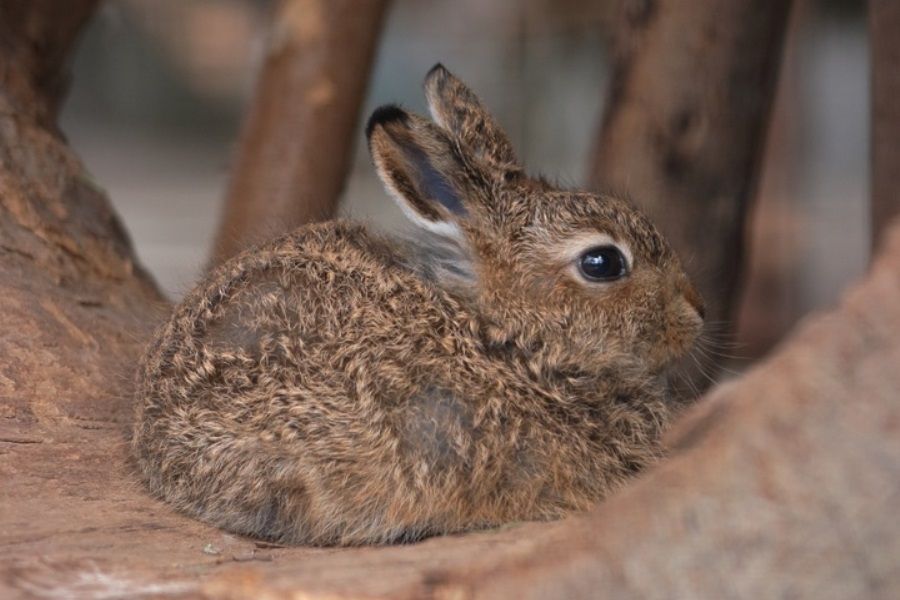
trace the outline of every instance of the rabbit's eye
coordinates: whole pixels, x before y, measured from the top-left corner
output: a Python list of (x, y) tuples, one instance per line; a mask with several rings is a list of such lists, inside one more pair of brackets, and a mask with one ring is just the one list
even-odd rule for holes
[(626, 275), (628, 270), (627, 260), (620, 250), (614, 246), (607, 245), (594, 247), (581, 254), (577, 261), (579, 272), (586, 280), (594, 282), (604, 282), (616, 280)]

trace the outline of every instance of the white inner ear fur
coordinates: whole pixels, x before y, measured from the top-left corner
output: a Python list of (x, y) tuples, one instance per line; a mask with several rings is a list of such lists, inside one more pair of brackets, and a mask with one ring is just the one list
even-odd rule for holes
[(384, 167), (380, 158), (376, 156), (374, 162), (385, 189), (408, 219), (417, 226), (437, 235), (459, 240), (463, 237), (460, 229), (456, 223), (451, 220), (443, 221), (432, 221), (424, 217), (410, 205), (409, 201), (405, 197), (393, 184), (391, 178), (386, 175), (387, 171)]
[(618, 240), (608, 234), (594, 231), (586, 231), (571, 237), (563, 244), (558, 253), (559, 259), (570, 265), (577, 270), (576, 261), (585, 251), (598, 246), (613, 246), (619, 249), (625, 258), (628, 272), (632, 271), (634, 264), (632, 250), (628, 244)]
[(458, 225), (452, 220), (444, 221), (432, 221), (423, 217), (414, 209), (409, 204), (392, 186), (388, 186), (391, 195), (397, 203), (406, 217), (417, 226), (437, 235), (454, 239), (462, 239), (462, 232)]

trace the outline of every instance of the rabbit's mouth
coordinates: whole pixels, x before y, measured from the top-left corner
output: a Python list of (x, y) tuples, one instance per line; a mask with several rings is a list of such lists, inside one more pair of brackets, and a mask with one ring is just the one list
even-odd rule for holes
[(678, 364), (690, 356), (702, 332), (704, 324), (699, 307), (685, 296), (681, 296), (675, 300), (666, 316), (660, 337), (651, 346), (651, 350), (647, 358), (651, 369), (655, 372), (667, 372), (673, 370), (678, 370)]

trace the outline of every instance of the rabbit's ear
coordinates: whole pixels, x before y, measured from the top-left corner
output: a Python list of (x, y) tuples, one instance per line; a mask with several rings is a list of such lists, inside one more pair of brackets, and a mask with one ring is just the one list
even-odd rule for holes
[(463, 163), (456, 145), (445, 132), (423, 118), (410, 114), (395, 106), (389, 105), (377, 109), (370, 118), (366, 130), (370, 152), (380, 177), (387, 189), (408, 215), (418, 224), (436, 232), (451, 234), (458, 232), (456, 222), (467, 214), (466, 204), (471, 196), (477, 193), (473, 188), (472, 176)]
[(493, 167), (505, 170), (518, 169), (518, 162), (507, 136), (471, 90), (440, 64), (436, 64), (427, 74), (424, 83), (425, 92), (430, 112), (436, 123), (456, 137), (477, 157), (490, 163)]

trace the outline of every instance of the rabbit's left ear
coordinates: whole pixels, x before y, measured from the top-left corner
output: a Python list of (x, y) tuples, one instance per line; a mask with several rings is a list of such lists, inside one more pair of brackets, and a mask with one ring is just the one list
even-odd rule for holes
[(478, 194), (476, 173), (466, 167), (454, 142), (440, 128), (420, 117), (410, 114), (395, 106), (385, 106), (376, 110), (371, 117), (366, 128), (370, 152), (382, 182), (404, 211), (418, 224), (436, 232), (453, 235), (458, 231), (457, 222), (466, 216), (468, 203)]

